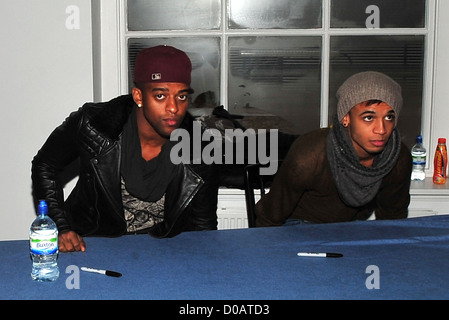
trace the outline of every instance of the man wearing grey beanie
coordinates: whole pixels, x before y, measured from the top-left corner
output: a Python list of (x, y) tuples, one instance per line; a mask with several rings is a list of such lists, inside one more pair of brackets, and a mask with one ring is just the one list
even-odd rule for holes
[(407, 217), (410, 200), (410, 181), (412, 166), (412, 159), (409, 150), (402, 142), (396, 125), (403, 102), (400, 85), (388, 76), (382, 73), (371, 71), (358, 73), (348, 78), (338, 90), (336, 95), (338, 102), (337, 113), (330, 128), (325, 128), (310, 132), (297, 138), (280, 168), (268, 193), (256, 204), (256, 226), (272, 226), (283, 225), (288, 221), (322, 223), (340, 222), (367, 219), (374, 213), (376, 219), (398, 219)]

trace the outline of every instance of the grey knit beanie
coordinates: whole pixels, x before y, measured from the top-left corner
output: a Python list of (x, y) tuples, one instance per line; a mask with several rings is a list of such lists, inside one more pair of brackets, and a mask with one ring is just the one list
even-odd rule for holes
[(355, 106), (360, 103), (370, 100), (380, 100), (388, 104), (395, 112), (397, 118), (398, 118), (402, 105), (403, 101), (401, 93), (401, 88), (399, 84), (389, 77), (382, 73), (371, 71), (358, 73), (350, 77), (341, 85), (336, 94), (337, 100), (338, 100), (337, 113), (339, 121), (342, 121), (343, 117)]

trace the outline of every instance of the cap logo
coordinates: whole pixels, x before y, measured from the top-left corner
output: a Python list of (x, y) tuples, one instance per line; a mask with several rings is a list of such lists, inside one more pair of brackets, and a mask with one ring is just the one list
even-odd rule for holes
[(153, 73), (151, 76), (152, 80), (160, 80), (162, 77), (161, 73)]

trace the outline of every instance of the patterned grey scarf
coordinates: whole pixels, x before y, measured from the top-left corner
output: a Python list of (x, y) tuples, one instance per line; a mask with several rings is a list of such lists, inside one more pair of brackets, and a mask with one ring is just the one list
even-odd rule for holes
[(367, 204), (374, 198), (378, 191), (384, 176), (388, 174), (396, 163), (398, 158), (401, 144), (399, 132), (395, 127), (384, 150), (375, 157), (373, 165), (369, 168), (362, 165), (359, 160), (347, 131), (335, 116), (333, 126), (327, 138), (327, 156), (331, 169), (334, 180), (341, 198), (348, 206), (357, 207)]

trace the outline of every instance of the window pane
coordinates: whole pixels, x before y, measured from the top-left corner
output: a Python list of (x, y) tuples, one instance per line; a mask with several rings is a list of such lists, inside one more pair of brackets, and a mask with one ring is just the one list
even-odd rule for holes
[(169, 0), (159, 1), (137, 0), (127, 0), (128, 24), (128, 30), (133, 31), (164, 30), (196, 30), (201, 29), (208, 30), (220, 28), (221, 12), (221, 0)]
[(398, 127), (402, 137), (408, 146), (412, 146), (416, 137), (421, 131), (421, 121), (423, 97), (424, 36), (336, 36), (331, 38), (330, 85), (329, 99), (330, 103), (329, 120), (335, 115), (337, 102), (335, 96), (339, 86), (350, 76), (358, 72), (371, 70), (382, 72), (390, 76), (401, 85), (404, 102), (398, 121)]
[(218, 103), (217, 101), (220, 95), (220, 55), (219, 50), (221, 41), (217, 38), (153, 38), (151, 39), (130, 39), (128, 44), (129, 70), (129, 84), (131, 89), (133, 85), (133, 73), (135, 62), (135, 58), (137, 54), (141, 49), (158, 45), (170, 45), (186, 52), (192, 63), (192, 81), (191, 86), (195, 91), (192, 97), (194, 107), (215, 107)]
[(321, 28), (321, 23), (322, 1), (312, 0), (278, 0), (274, 1), (270, 0), (230, 0), (229, 11), (229, 28), (234, 29), (250, 29), (257, 28), (261, 29), (272, 28), (291, 29), (304, 28)]
[[(282, 131), (294, 133), (303, 133), (320, 127), (320, 101), (321, 37), (248, 37), (230, 37), (229, 42), (229, 80), (228, 84), (229, 112), (246, 116), (241, 122), (245, 127), (262, 128), (277, 128)], [(254, 115), (259, 113), (259, 117)]]
[(374, 0), (331, 0), (331, 27), (336, 28), (365, 28), (367, 19), (374, 13), (371, 9), (366, 13), (368, 5), (376, 5), (379, 9), (379, 28), (421, 28), (425, 27), (426, 0)]

